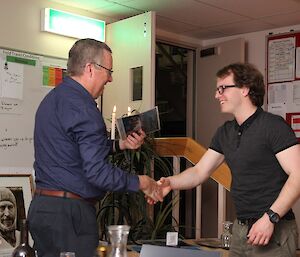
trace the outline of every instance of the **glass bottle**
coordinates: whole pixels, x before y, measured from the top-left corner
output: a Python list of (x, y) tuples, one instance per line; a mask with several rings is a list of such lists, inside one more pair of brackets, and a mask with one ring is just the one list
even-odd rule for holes
[(28, 243), (28, 225), (26, 219), (22, 219), (20, 222), (21, 233), (20, 234), (20, 244), (14, 250), (12, 254), (12, 257), (35, 257), (36, 255), (34, 250)]
[(130, 227), (131, 226), (123, 225), (110, 225), (112, 226), (108, 226), (108, 230), (110, 238), (111, 246), (111, 250), (109, 256), (110, 257), (127, 257), (127, 238), (129, 233)]
[(223, 233), (221, 235), (221, 239), (222, 247), (226, 249), (229, 249), (230, 247), (232, 235), (231, 232), (231, 227), (233, 223), (230, 221), (224, 221), (223, 224)]

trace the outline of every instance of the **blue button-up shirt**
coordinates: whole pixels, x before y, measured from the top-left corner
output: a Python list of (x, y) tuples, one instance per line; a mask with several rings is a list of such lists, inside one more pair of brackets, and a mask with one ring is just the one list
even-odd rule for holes
[(129, 174), (107, 162), (107, 157), (111, 149), (112, 143), (107, 137), (106, 127), (102, 116), (97, 108), (94, 100), (87, 90), (80, 84), (71, 78), (67, 77), (60, 85), (55, 88), (44, 98), (39, 107), (36, 114), (34, 136), (35, 158), (34, 166), (36, 177), (36, 184), (38, 188), (69, 191), (77, 194), (84, 198), (88, 198), (103, 197), (106, 191), (137, 191), (139, 187), (139, 181), (137, 176)]

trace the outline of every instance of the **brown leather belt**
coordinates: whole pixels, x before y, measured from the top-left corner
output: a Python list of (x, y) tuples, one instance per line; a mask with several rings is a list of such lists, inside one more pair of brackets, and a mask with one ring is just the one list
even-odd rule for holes
[(86, 201), (91, 204), (95, 205), (97, 201), (94, 199), (87, 199), (83, 198), (80, 196), (76, 194), (70, 192), (64, 191), (53, 190), (41, 189), (36, 189), (35, 191), (35, 195), (41, 196), (40, 195), (44, 196), (48, 196), (57, 197), (66, 198), (82, 200)]

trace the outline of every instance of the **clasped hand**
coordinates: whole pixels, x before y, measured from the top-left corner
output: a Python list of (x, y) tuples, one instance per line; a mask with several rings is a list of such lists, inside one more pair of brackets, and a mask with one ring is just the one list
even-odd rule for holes
[(158, 201), (162, 202), (164, 197), (171, 191), (170, 181), (169, 178), (164, 178), (163, 176), (160, 180), (156, 181), (152, 180), (151, 183), (152, 188), (151, 188), (149, 192), (143, 192), (145, 193), (145, 197), (147, 201), (148, 204), (152, 205), (158, 202)]

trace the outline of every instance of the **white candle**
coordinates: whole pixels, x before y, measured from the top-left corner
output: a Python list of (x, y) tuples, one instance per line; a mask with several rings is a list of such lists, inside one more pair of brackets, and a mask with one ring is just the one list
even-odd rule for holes
[(132, 115), (131, 114), (131, 107), (128, 107), (127, 117), (128, 116)]
[(115, 138), (115, 132), (116, 116), (116, 105), (114, 105), (112, 115), (111, 131), (111, 139), (114, 140)]

